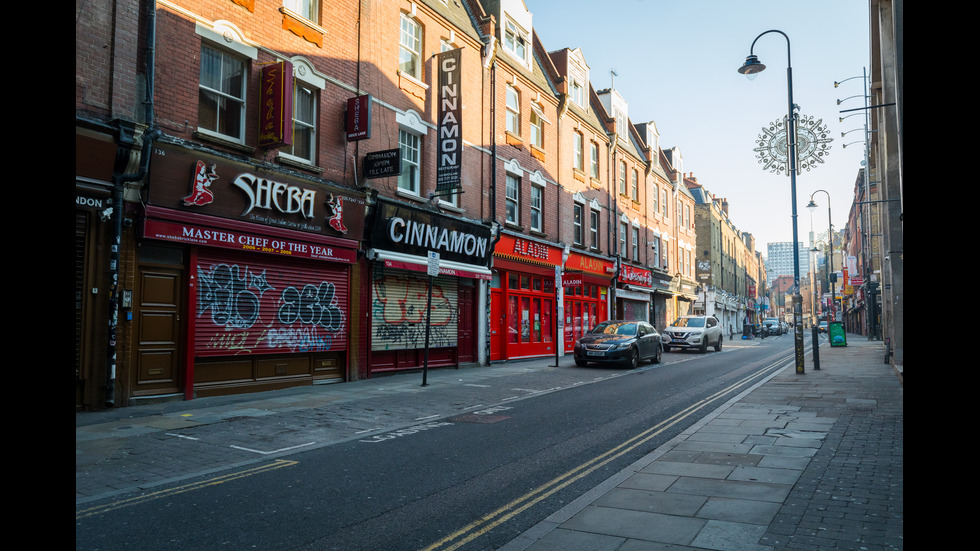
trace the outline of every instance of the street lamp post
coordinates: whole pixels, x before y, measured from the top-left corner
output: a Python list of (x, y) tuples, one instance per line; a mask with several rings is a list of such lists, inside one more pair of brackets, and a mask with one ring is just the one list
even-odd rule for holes
[(783, 36), (787, 43), (787, 87), (788, 105), (787, 114), (788, 168), (791, 180), (792, 219), (793, 233), (794, 265), (794, 308), (795, 365), (797, 374), (805, 374), (804, 359), (804, 348), (802, 324), (802, 297), (800, 293), (800, 271), (797, 220), (796, 175), (798, 169), (796, 119), (794, 110), (790, 40), (786, 34), (778, 30), (768, 30), (757, 36), (753, 41), (750, 47), (750, 54), (738, 72), (751, 78), (766, 68), (753, 53), (755, 44), (764, 35), (775, 32)]
[(835, 282), (832, 274), (834, 273), (833, 264), (833, 233), (832, 229), (831, 200), (829, 192), (821, 189), (811, 193), (810, 201), (807, 207), (812, 212), (819, 206), (813, 201), (813, 196), (817, 193), (822, 192), (826, 194), (828, 198), (828, 256), (829, 260), (828, 269), (828, 277), (831, 293), (830, 316), (836, 322)]

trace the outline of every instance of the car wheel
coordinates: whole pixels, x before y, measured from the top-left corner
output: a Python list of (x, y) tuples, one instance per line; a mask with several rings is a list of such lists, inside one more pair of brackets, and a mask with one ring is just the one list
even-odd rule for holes
[(699, 352), (703, 354), (707, 352), (708, 344), (707, 338), (705, 337), (702, 342), (700, 347)]
[(720, 336), (719, 337), (714, 347), (715, 351), (720, 351), (722, 350), (723, 338), (724, 337)]
[(575, 364), (580, 367), (584, 367), (587, 366), (588, 362), (586, 360), (582, 360), (577, 358), (575, 360)]
[(631, 349), (629, 360), (629, 368), (633, 369), (637, 368), (639, 364), (639, 354), (638, 349), (635, 347)]
[(652, 359), (652, 363), (657, 364), (661, 363), (662, 359), (662, 355), (664, 351), (663, 347), (659, 346), (658, 346)]

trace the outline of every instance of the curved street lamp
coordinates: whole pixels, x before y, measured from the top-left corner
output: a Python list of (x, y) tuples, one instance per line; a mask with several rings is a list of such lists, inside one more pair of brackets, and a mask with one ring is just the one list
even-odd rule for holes
[(796, 174), (798, 168), (796, 120), (794, 112), (790, 40), (783, 31), (772, 29), (759, 34), (753, 41), (750, 47), (750, 53), (747, 57), (745, 63), (738, 69), (739, 73), (751, 78), (766, 68), (754, 53), (754, 47), (759, 38), (769, 33), (778, 33), (786, 39), (787, 45), (787, 94), (788, 98), (787, 119), (788, 165), (791, 182), (792, 215), (794, 262), (794, 294), (793, 319), (795, 343), (795, 364), (797, 374), (805, 374), (804, 359), (804, 350), (802, 320), (802, 297), (800, 293), (800, 275), (799, 246), (797, 221)]

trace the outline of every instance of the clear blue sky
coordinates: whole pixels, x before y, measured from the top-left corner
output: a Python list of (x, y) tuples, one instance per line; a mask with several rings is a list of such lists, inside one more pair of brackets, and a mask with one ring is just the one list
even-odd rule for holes
[[(830, 193), (834, 228), (843, 229), (853, 196), (853, 187), (864, 155), (862, 142), (864, 116), (853, 116), (840, 123), (841, 110), (863, 106), (864, 87), (860, 78), (851, 79), (834, 89), (834, 82), (857, 76), (869, 65), (868, 0), (726, 0), (524, 0), (533, 17), (534, 29), (548, 52), (564, 48), (582, 48), (595, 90), (611, 87), (611, 69), (617, 73), (612, 84), (629, 103), (629, 117), (635, 123), (656, 122), (664, 148), (679, 146), (684, 159), (684, 171), (693, 174), (712, 194), (729, 199), (729, 215), (738, 229), (755, 235), (758, 250), (765, 256), (767, 242), (792, 242), (791, 179), (783, 173), (773, 174), (763, 169), (754, 154), (755, 141), (764, 126), (783, 117), (787, 111), (787, 41), (778, 33), (768, 33), (757, 41), (754, 52), (768, 68), (751, 81), (737, 72), (748, 54), (754, 38), (775, 28), (787, 34), (790, 41), (794, 100), (803, 115), (822, 119), (834, 140), (825, 163), (797, 176), (798, 239), (808, 246), (812, 218), (807, 206), (811, 194), (820, 188)], [(813, 231), (825, 237), (828, 222), (826, 193), (813, 196), (819, 207), (812, 215)], [(836, 100), (856, 96), (838, 105)]]

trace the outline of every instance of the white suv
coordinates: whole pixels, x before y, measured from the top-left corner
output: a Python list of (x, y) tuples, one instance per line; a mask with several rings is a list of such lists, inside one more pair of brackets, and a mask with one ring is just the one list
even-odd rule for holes
[(698, 349), (701, 353), (705, 353), (709, 345), (713, 346), (716, 351), (722, 350), (723, 332), (717, 319), (712, 316), (683, 316), (676, 319), (662, 334), (669, 338), (669, 342), (665, 341), (663, 348), (665, 353), (672, 348), (687, 349)]

